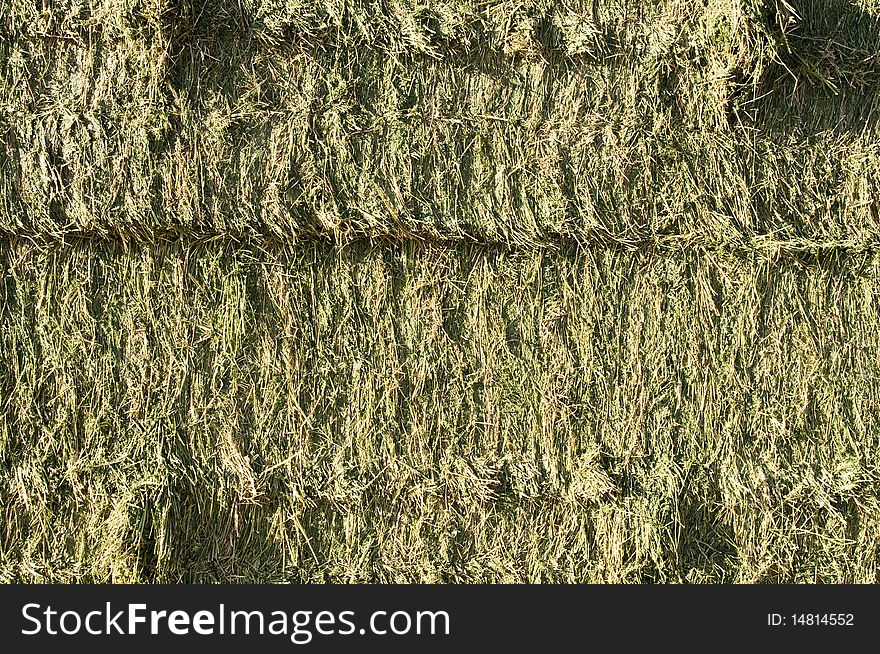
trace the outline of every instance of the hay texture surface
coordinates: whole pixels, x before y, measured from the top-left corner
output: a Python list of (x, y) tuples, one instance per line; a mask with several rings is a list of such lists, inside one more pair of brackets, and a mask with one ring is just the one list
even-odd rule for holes
[(880, 0), (450, 0), (9, 0), (0, 7), (0, 581), (125, 582), (878, 582), (880, 519)]

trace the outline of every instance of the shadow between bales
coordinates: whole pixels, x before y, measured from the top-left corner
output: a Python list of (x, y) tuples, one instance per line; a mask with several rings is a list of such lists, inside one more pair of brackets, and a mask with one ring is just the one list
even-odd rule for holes
[(730, 524), (722, 518), (717, 507), (721, 505), (722, 494), (717, 481), (717, 473), (707, 472), (709, 478), (703, 480), (705, 484), (693, 485), (700, 490), (699, 494), (692, 490), (687, 491), (681, 499), (681, 505), (677, 516), (678, 522), (678, 550), (676, 554), (677, 567), (685, 576), (684, 581), (694, 583), (709, 580), (729, 583), (735, 580), (724, 577), (730, 570), (735, 570), (738, 557), (735, 534)]
[(773, 137), (784, 137), (793, 134), (813, 134), (828, 131), (854, 135), (875, 131), (880, 121), (880, 16), (867, 12), (852, 0), (802, 0), (790, 4), (768, 0), (762, 17), (766, 28), (777, 43), (777, 57), (755, 84), (747, 85), (751, 97), (738, 99), (746, 125), (755, 127)]

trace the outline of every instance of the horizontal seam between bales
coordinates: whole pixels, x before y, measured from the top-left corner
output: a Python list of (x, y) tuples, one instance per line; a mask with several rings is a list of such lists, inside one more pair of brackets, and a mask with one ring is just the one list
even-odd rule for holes
[(306, 233), (286, 238), (262, 232), (231, 232), (155, 230), (151, 233), (119, 231), (68, 231), (56, 234), (0, 230), (0, 244), (9, 245), (19, 244), (42, 247), (97, 245), (120, 245), (124, 247), (160, 246), (186, 243), (195, 245), (230, 244), (293, 247), (313, 244), (346, 247), (368, 244), (376, 246), (398, 246), (411, 245), (444, 248), (469, 247), (491, 250), (531, 252), (535, 251), (596, 250), (667, 255), (689, 252), (723, 252), (735, 255), (812, 255), (832, 258), (836, 255), (874, 254), (880, 252), (880, 237), (862, 241), (845, 240), (775, 239), (769, 236), (713, 242), (676, 235), (667, 235), (650, 238), (628, 239), (609, 237), (582, 238), (567, 235), (525, 243), (464, 236), (439, 237), (413, 234), (397, 235), (391, 233), (347, 236), (327, 233), (322, 234)]

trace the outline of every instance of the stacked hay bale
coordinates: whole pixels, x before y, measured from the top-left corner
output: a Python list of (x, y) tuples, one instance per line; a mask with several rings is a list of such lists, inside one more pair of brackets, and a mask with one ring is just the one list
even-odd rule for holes
[(877, 581), (878, 546), (878, 221), (877, 60), (880, 8), (875, 0), (396, 1), (284, 0), (14, 0), (0, 9), (0, 507), (0, 581)]

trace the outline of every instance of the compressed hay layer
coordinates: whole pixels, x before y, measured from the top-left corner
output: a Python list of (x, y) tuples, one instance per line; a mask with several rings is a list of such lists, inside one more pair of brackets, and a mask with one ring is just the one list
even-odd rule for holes
[(880, 199), (878, 116), (880, 0), (618, 0), (449, 2), (306, 0), (12, 0), (0, 6), (0, 581), (878, 581), (878, 366)]
[(692, 250), (656, 255), (597, 249), (519, 252), (481, 246), (384, 245), (277, 247), (188, 242), (128, 248), (85, 242), (40, 248), (11, 239), (0, 249), (0, 581), (718, 581), (878, 582), (879, 521), (880, 263), (873, 255), (830, 257), (739, 255)]
[(39, 238), (79, 234), (140, 239), (160, 233), (266, 235), (284, 239), (319, 236), (345, 241), (359, 236), (479, 241), (523, 246), (570, 240), (630, 247), (669, 240), (746, 249), (767, 241), (789, 249), (876, 247), (880, 233), (880, 150), (877, 121), (878, 0), (725, 0), (510, 1), (413, 3), (330, 0), (14, 0), (0, 11), (0, 233)]

